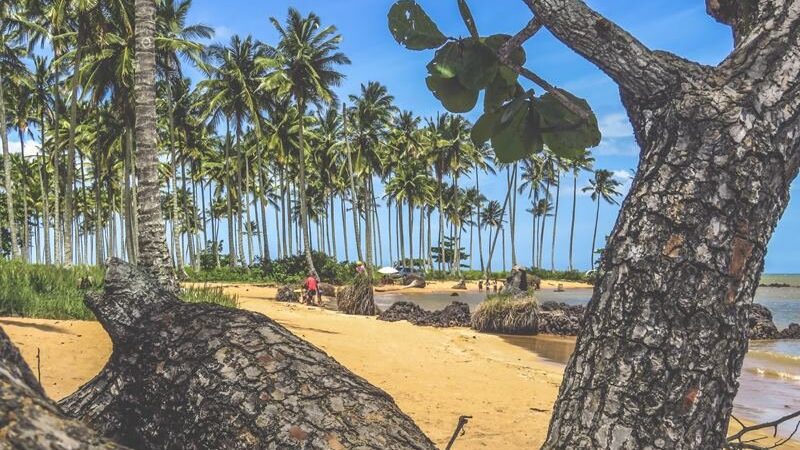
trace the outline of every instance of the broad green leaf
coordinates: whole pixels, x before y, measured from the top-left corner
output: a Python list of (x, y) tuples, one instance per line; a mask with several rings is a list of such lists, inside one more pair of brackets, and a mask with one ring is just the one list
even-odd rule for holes
[(438, 48), (446, 42), (447, 38), (419, 5), (414, 0), (400, 0), (392, 6), (388, 15), (389, 28), (396, 41), (410, 50), (422, 50)]
[[(484, 111), (490, 111), (495, 110), (511, 99), (515, 98), (519, 87), (515, 81), (511, 83), (499, 72), (494, 79), (486, 88), (484, 98)], [(500, 71), (504, 70), (501, 66)]]
[(464, 22), (472, 37), (476, 39), (480, 37), (472, 14), (466, 0), (458, 0), (458, 4), (461, 16)]
[(574, 113), (561, 103), (555, 95), (548, 93), (542, 96), (536, 101), (541, 114), (541, 124), (543, 138), (546, 145), (555, 153), (566, 158), (576, 155), (581, 151), (599, 145), (602, 137), (597, 123), (597, 119), (586, 100), (577, 97), (563, 90), (559, 91), (577, 105), (582, 107), (591, 113), (586, 120)]
[(428, 87), (448, 111), (455, 113), (463, 113), (471, 111), (477, 102), (479, 91), (465, 88), (456, 78), (443, 78), (433, 75), (426, 77), (426, 83)]
[(481, 146), (489, 140), (495, 132), (498, 125), (500, 114), (496, 111), (491, 112), (486, 112), (476, 121), (471, 130), (471, 141), (477, 146)]
[(512, 117), (504, 124), (498, 124), (497, 130), (492, 137), (492, 145), (499, 161), (505, 163), (514, 162), (543, 150), (543, 143), (542, 136), (539, 130), (539, 116), (532, 101), (525, 99), (521, 107), (515, 108)]
[[(500, 49), (511, 37), (510, 35), (502, 34), (495, 34), (482, 39), (485, 44), (496, 53), (498, 53)], [(510, 55), (510, 58), (513, 63), (521, 66), (525, 64), (527, 58), (524, 49), (520, 48), (516, 48)]]
[(488, 46), (475, 39), (465, 39), (455, 42), (449, 42), (437, 51), (433, 59), (427, 66), (429, 74), (443, 78), (450, 78), (457, 77), (463, 86), (475, 90), (480, 90), (488, 86), (496, 76), (498, 69), (498, 62), (494, 53)]

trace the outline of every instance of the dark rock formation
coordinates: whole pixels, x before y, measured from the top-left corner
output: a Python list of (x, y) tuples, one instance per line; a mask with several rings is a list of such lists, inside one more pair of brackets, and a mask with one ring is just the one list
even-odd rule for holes
[(451, 289), (460, 290), (466, 290), (467, 288), (465, 280), (462, 279), (455, 285), (451, 287)]
[(334, 285), (326, 283), (319, 283), (318, 286), (320, 295), (330, 297), (335, 297), (336, 295), (336, 288)]
[(111, 260), (106, 278), (104, 294), (88, 295), (87, 302), (113, 341), (113, 354), (99, 375), (61, 403), (66, 412), (121, 442), (141, 450), (260, 449), (337, 449), (348, 448), (433, 449), (434, 445), (410, 419), (400, 411), (390, 396), (339, 364), (319, 349), (300, 339), (272, 320), (260, 314), (208, 304), (187, 304), (157, 285), (149, 275), (118, 260)]
[(47, 397), (34, 375), (4, 331), (0, 327), (0, 449), (49, 450), (61, 449), (70, 450), (106, 450), (126, 448), (102, 437), (79, 421), (66, 417)]
[(538, 306), (536, 300), (518, 300), (498, 298), (484, 301), (474, 313), (471, 322), (471, 327), (477, 331), (493, 333), (523, 335), (535, 335), (538, 331)]
[(781, 339), (800, 339), (800, 326), (796, 323), (791, 323), (788, 327), (780, 331), (778, 338)]
[(527, 273), (522, 268), (515, 267), (511, 272), (507, 278), (502, 293), (516, 298), (522, 298), (528, 296), (528, 280)]
[(538, 333), (571, 336), (576, 336), (580, 330), (582, 326), (586, 308), (580, 305), (570, 305), (550, 301), (542, 303), (539, 307), (538, 328)]
[(364, 275), (357, 275), (353, 284), (340, 289), (337, 295), (338, 310), (347, 314), (372, 316), (381, 313), (374, 302), (374, 291), (370, 279)]
[(750, 332), (749, 337), (754, 340), (773, 339), (777, 338), (779, 334), (777, 327), (774, 323), (771, 311), (762, 305), (755, 303), (749, 306), (749, 312), (748, 323)]
[(423, 326), (446, 327), (469, 327), (471, 318), (468, 304), (460, 302), (453, 302), (442, 310), (432, 312), (425, 310), (416, 304), (409, 302), (402, 301), (395, 303), (389, 308), (379, 315), (378, 319), (391, 322), (406, 320), (413, 324)]
[(279, 288), (277, 292), (276, 300), (280, 302), (292, 302), (296, 303), (300, 301), (300, 296), (292, 287), (288, 285), (284, 285)]
[(418, 275), (412, 274), (408, 274), (403, 277), (402, 282), (403, 286), (411, 286), (417, 288), (423, 288), (426, 286), (426, 282), (424, 278)]

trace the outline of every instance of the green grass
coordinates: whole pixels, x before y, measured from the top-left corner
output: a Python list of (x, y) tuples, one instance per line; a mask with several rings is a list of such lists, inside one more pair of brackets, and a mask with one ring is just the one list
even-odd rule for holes
[[(83, 299), (90, 290), (102, 290), (103, 270), (97, 267), (83, 266), (68, 268), (40, 265), (31, 265), (18, 262), (0, 261), (0, 316), (5, 316), (50, 319), (96, 320), (93, 314), (83, 303)], [(192, 303), (207, 302), (229, 307), (236, 307), (238, 302), (236, 297), (225, 294), (221, 288), (213, 287), (192, 287), (184, 290), (181, 296), (185, 301)], [(91, 280), (90, 287), (80, 288), (82, 279)]]

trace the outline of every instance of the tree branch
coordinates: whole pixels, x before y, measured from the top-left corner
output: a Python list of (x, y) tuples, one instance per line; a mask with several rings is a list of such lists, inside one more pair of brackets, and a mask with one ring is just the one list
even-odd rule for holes
[(593, 63), (615, 81), (621, 88), (641, 96), (649, 96), (661, 90), (677, 78), (680, 69), (671, 67), (655, 53), (627, 32), (590, 8), (582, 0), (523, 0), (540, 21), (563, 43)]
[(769, 449), (776, 448), (791, 439), (797, 432), (800, 427), (800, 421), (796, 426), (790, 436), (769, 447), (757, 445), (753, 443), (763, 438), (747, 440), (742, 440), (746, 435), (752, 432), (770, 428), (774, 429), (774, 436), (777, 436), (778, 427), (782, 424), (795, 418), (800, 417), (800, 410), (772, 421), (750, 426), (746, 426), (735, 417), (731, 417), (743, 427), (740, 431), (732, 435), (727, 438), (727, 449)]
[(524, 28), (505, 43), (498, 51), (498, 59), (505, 65), (513, 70), (518, 74), (538, 85), (543, 89), (557, 98), (561, 104), (584, 120), (589, 118), (591, 112), (571, 100), (555, 87), (539, 76), (530, 70), (513, 62), (510, 56), (514, 51), (522, 46), (522, 44), (535, 35), (543, 26), (542, 22), (535, 16)]

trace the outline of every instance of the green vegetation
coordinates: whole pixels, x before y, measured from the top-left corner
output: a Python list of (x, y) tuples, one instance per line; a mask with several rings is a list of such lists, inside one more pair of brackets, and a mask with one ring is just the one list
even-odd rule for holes
[[(232, 267), (228, 266), (205, 268), (198, 271), (186, 270), (190, 281), (203, 282), (242, 282), (287, 284), (300, 282), (307, 276), (308, 272), (306, 260), (304, 255), (296, 255), (291, 257), (265, 261), (258, 261), (251, 267)], [(355, 274), (355, 264), (348, 262), (338, 262), (332, 257), (320, 252), (313, 252), (312, 257), (314, 265), (322, 281), (333, 284), (346, 284), (352, 281)]]
[[(93, 313), (84, 305), (83, 300), (88, 292), (102, 289), (103, 268), (91, 266), (80, 266), (69, 268), (40, 265), (30, 265), (19, 262), (0, 261), (0, 316), (9, 316), (52, 319), (64, 319), (95, 320)], [(188, 302), (208, 302), (234, 308), (237, 304), (236, 298), (222, 292), (221, 288), (205, 287), (194, 287), (184, 290), (181, 297)]]

